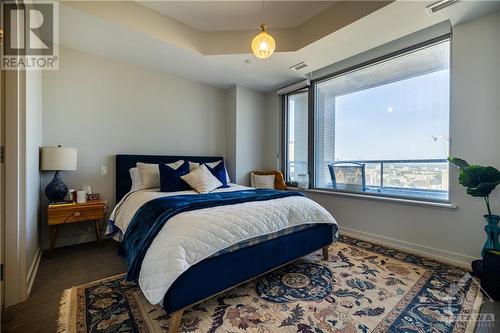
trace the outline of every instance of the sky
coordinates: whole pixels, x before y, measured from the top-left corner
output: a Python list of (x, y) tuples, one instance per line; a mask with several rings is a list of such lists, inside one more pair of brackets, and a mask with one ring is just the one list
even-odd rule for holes
[(449, 135), (449, 69), (436, 72), (336, 97), (336, 105), (335, 160), (409, 159), (427, 159), (444, 158), (448, 157)]
[[(449, 68), (439, 71), (339, 96), (335, 97), (335, 160), (342, 160), (445, 159), (449, 153)], [(295, 122), (295, 104), (290, 100), (290, 124)], [(289, 130), (289, 138), (292, 141), (296, 140), (293, 125)], [(307, 104), (298, 108), (303, 112), (307, 112)]]

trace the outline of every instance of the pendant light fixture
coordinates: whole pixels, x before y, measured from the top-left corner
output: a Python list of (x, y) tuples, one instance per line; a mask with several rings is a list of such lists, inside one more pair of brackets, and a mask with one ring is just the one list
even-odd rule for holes
[[(264, 59), (270, 57), (273, 53), (275, 49), (276, 44), (272, 36), (267, 33), (267, 24), (261, 24), (261, 31), (258, 35), (254, 37), (251, 44), (251, 48), (255, 56), (259, 58)], [(262, 15), (264, 18), (264, 0), (262, 3)]]

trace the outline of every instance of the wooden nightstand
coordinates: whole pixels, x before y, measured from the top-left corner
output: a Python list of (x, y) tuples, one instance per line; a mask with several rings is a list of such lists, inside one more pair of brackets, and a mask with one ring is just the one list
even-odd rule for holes
[(52, 253), (56, 240), (58, 228), (61, 225), (66, 224), (88, 222), (93, 222), (95, 227), (96, 237), (99, 244), (101, 243), (101, 231), (100, 222), (104, 221), (106, 210), (107, 202), (102, 200), (97, 200), (93, 201), (89, 201), (86, 203), (81, 204), (55, 205), (49, 205), (47, 210), (48, 216), (48, 225), (52, 227), (52, 233), (50, 247)]

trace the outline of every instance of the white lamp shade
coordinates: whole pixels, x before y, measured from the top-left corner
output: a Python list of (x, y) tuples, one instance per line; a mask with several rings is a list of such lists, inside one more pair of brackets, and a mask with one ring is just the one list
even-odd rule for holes
[(66, 171), (77, 170), (77, 149), (73, 148), (65, 147), (42, 147), (41, 152), (41, 170), (52, 171)]

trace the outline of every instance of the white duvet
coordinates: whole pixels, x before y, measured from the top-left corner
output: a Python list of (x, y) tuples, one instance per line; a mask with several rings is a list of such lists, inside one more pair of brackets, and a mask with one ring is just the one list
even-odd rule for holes
[[(168, 289), (179, 276), (191, 266), (230, 246), (251, 238), (272, 233), (294, 226), (313, 223), (321, 223), (336, 224), (335, 219), (320, 205), (309, 199), (297, 196), (257, 202), (250, 202), (233, 205), (208, 208), (179, 214), (171, 218), (163, 227), (149, 248), (143, 261), (140, 273), (139, 284), (146, 298), (153, 304), (161, 303)], [(146, 202), (159, 197), (183, 194), (189, 194), (198, 195), (193, 191), (171, 192), (160, 192), (156, 189), (131, 192), (118, 203), (111, 215), (111, 219), (120, 230), (124, 234), (135, 212)], [(219, 192), (240, 190), (248, 188), (230, 183), (230, 188), (215, 190)]]

